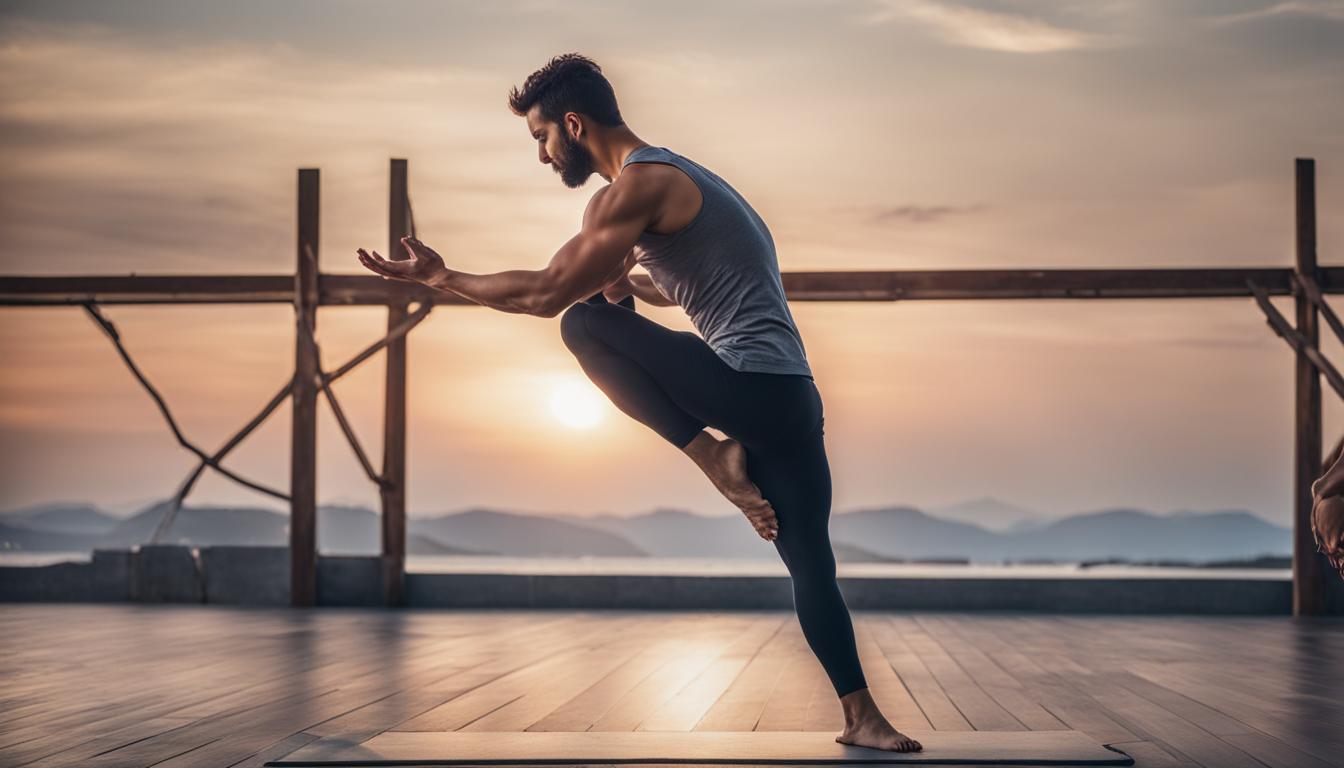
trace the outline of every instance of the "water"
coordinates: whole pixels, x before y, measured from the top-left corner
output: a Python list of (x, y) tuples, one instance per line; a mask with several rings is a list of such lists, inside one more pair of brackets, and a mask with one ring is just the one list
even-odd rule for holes
[[(407, 571), (414, 573), (492, 573), (515, 574), (636, 575), (725, 576), (788, 576), (784, 565), (778, 560), (730, 560), (707, 558), (611, 557), (551, 558), (537, 557), (414, 555), (407, 558)], [(840, 563), (837, 568), (839, 576), (859, 578), (1036, 578), (1059, 579), (1120, 578), (1170, 578), (1291, 580), (1291, 570), (1272, 568), (1203, 568), (1107, 565), (1082, 568), (1075, 564), (988, 564)], [(68, 561), (90, 562), (90, 552), (26, 552), (0, 551), (0, 565), (36, 566)]]

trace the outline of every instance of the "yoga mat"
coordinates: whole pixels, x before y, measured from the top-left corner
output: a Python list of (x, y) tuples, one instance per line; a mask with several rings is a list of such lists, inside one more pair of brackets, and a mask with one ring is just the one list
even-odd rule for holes
[(921, 753), (900, 753), (835, 743), (834, 733), (819, 731), (736, 731), (506, 732), (464, 731), (436, 732), (386, 731), (360, 743), (337, 736), (321, 738), (265, 766), (353, 766), (486, 764), (491, 763), (552, 765), (610, 763), (683, 763), (804, 764), (847, 763), (998, 765), (1133, 765), (1133, 759), (1076, 731), (1029, 731), (995, 732), (909, 731), (925, 747)]

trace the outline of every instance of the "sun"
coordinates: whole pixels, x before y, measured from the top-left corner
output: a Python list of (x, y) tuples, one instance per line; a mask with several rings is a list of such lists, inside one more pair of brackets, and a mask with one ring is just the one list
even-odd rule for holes
[(564, 425), (574, 429), (592, 429), (604, 420), (608, 403), (595, 385), (585, 378), (565, 381), (554, 386), (549, 399), (549, 403), (552, 414)]

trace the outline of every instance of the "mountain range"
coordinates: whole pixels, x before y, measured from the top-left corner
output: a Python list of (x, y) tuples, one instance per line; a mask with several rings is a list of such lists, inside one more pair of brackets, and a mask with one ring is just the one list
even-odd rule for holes
[[(837, 559), (843, 562), (917, 561), (938, 560), (985, 562), (1057, 561), (1064, 562), (1106, 559), (1216, 561), (1282, 555), (1291, 551), (1291, 532), (1243, 510), (1180, 511), (1164, 515), (1141, 509), (1118, 508), (1087, 512), (1050, 520), (989, 498), (943, 508), (941, 515), (902, 505), (833, 512), (829, 528)], [(743, 516), (705, 516), (674, 508), (658, 508), (640, 515), (538, 515), (484, 508), (409, 518), (407, 552), (416, 555), (498, 555), (520, 557), (681, 557), (725, 559), (778, 559), (773, 545), (760, 539)], [(94, 548), (125, 548), (148, 541), (162, 518), (165, 502), (153, 503), (127, 518), (118, 518), (88, 503), (61, 502), (0, 513), (0, 549), (28, 551), (90, 551)], [(162, 541), (202, 546), (218, 544), (283, 545), (288, 541), (288, 513), (260, 507), (190, 506), (182, 508)], [(371, 554), (379, 551), (379, 518), (371, 508), (353, 505), (325, 505), (318, 507), (318, 549), (325, 554)], [(978, 508), (992, 518), (984, 524), (973, 523), (971, 513)]]

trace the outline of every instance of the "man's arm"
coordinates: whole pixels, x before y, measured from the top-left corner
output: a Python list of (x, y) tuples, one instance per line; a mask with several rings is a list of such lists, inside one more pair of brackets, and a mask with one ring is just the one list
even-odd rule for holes
[(639, 172), (632, 167), (623, 171), (616, 181), (596, 193), (586, 209), (582, 229), (557, 251), (546, 268), (541, 270), (514, 270), (482, 275), (470, 274), (445, 268), (424, 283), (439, 290), (451, 291), (471, 300), (504, 311), (553, 317), (575, 302), (595, 293), (612, 281), (656, 212), (661, 190), (647, 181), (637, 184)]
[(661, 292), (646, 275), (631, 275), (626, 273), (604, 288), (604, 294), (609, 301), (617, 302), (632, 294), (641, 300), (653, 306), (665, 307), (678, 305), (675, 301), (665, 296)]
[(664, 307), (677, 306), (677, 302), (661, 293), (661, 292), (647, 275), (636, 275), (627, 277), (633, 288), (633, 294), (650, 305)]

